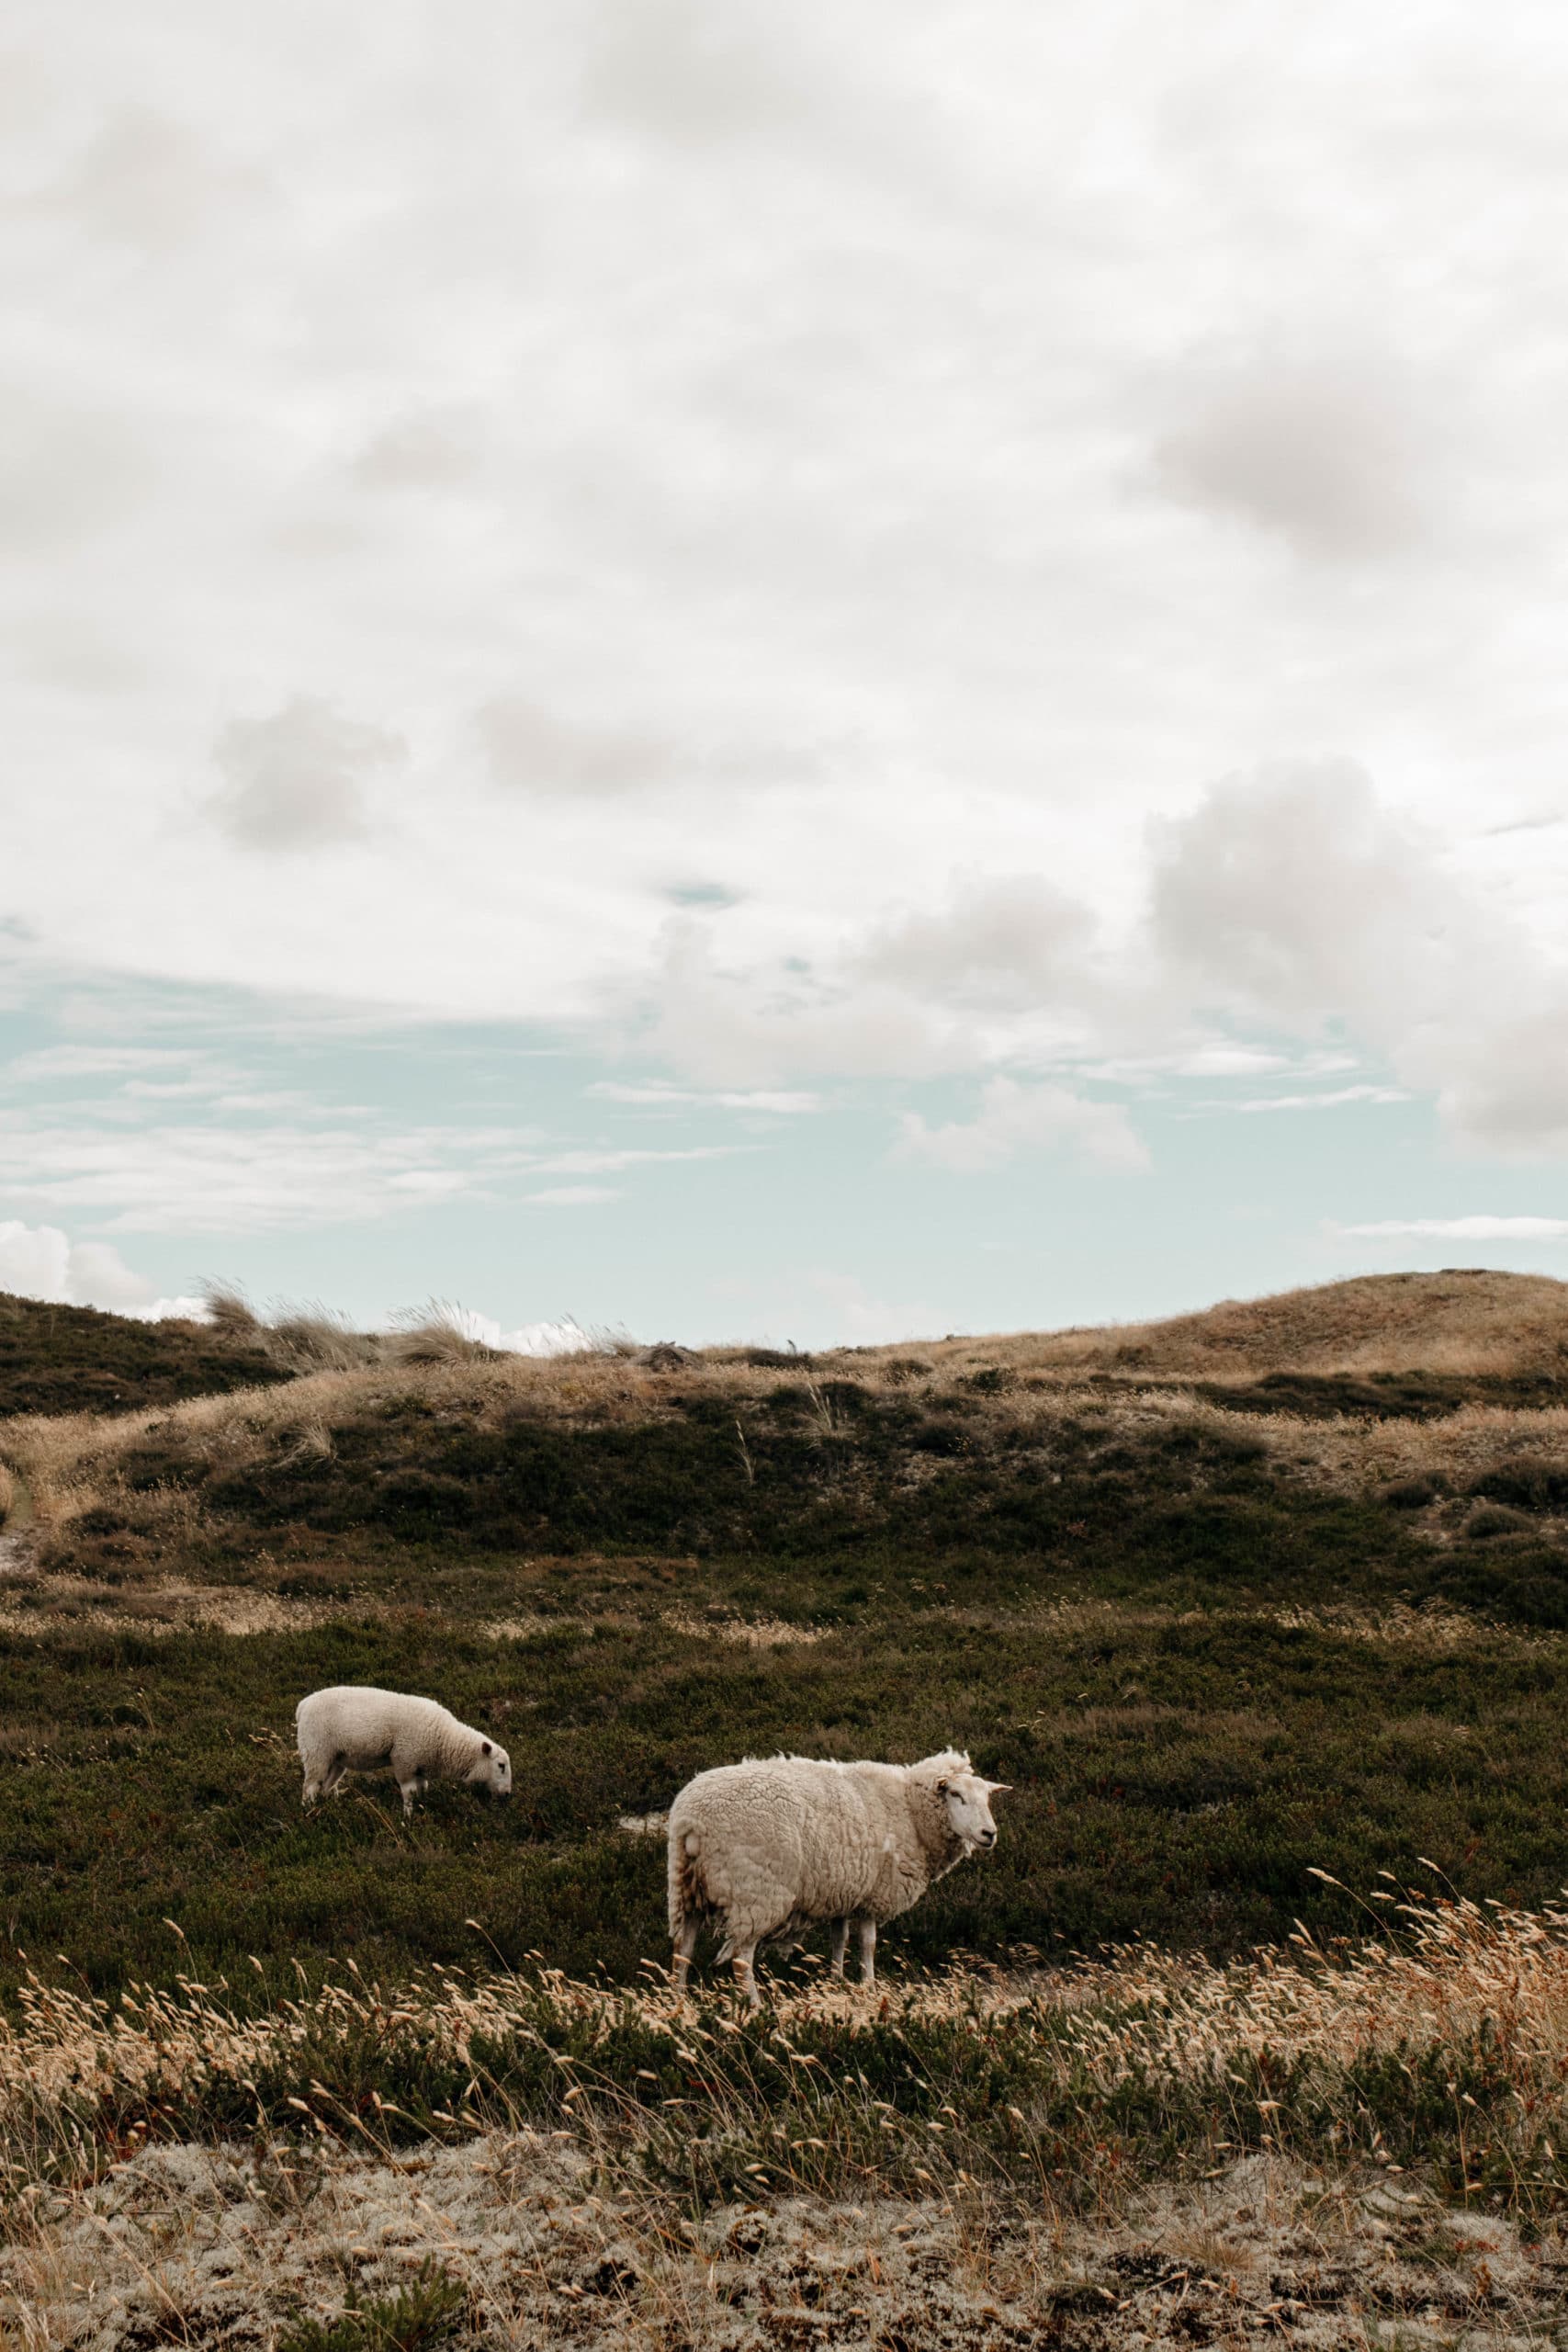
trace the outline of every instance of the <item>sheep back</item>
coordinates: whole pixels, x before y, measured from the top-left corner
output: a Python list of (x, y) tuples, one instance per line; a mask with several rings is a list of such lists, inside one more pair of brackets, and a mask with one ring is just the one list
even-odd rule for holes
[(418, 1695), (389, 1691), (367, 1686), (338, 1686), (317, 1691), (300, 1702), (296, 1713), (298, 1745), (307, 1765), (342, 1755), (350, 1770), (362, 1770), (384, 1764), (421, 1767), (428, 1779), (464, 1778), (481, 1756), (484, 1736), (463, 1724), (437, 1702)]
[(677, 1796), (669, 1822), (669, 1900), (672, 1935), (690, 1915), (710, 1909), (723, 1915), (729, 1951), (791, 1932), (817, 1921), (856, 1915), (884, 1922), (910, 1906), (947, 1861), (942, 1803), (925, 1768), (779, 1758), (718, 1768), (696, 1776)]

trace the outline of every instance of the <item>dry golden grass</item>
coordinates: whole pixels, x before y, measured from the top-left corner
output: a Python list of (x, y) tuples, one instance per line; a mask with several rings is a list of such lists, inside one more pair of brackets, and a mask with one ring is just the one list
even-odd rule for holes
[[(1395, 1937), (1330, 1955), (1309, 1944), (1224, 1969), (1142, 1950), (1033, 1978), (966, 1969), (870, 1993), (829, 1984), (784, 1993), (756, 2024), (730, 2004), (572, 1982), (556, 1972), (478, 1981), (446, 1971), (392, 1996), (354, 1978), (247, 2018), (212, 1984), (133, 1989), (115, 2007), (31, 1980), (17, 2023), (0, 2027), (0, 2154), (9, 2221), (0, 2239), (0, 2340), (43, 2352), (80, 2342), (86, 2313), (130, 2333), (151, 2306), (162, 2340), (207, 2341), (224, 2318), (340, 2309), (348, 2278), (382, 2290), (433, 2254), (472, 2296), (474, 2342), (536, 2345), (581, 2335), (586, 2296), (611, 2342), (661, 2344), (735, 2344), (721, 2327), (742, 2301), (864, 2322), (874, 2307), (933, 2347), (1026, 2342), (1069, 2312), (1134, 2313), (1147, 2340), (1199, 2342), (1361, 2344), (1358, 2312), (1451, 2314), (1472, 2345), (1530, 2336), (1561, 2308), (1552, 2221), (1568, 2191), (1568, 1916), (1386, 1896)], [(533, 2301), (507, 2302), (521, 2276), (543, 2282)], [(1547, 2230), (1532, 2255), (1517, 2224)], [(384, 2102), (367, 2064), (399, 2090)]]
[[(636, 1426), (675, 1418), (693, 1379), (719, 1384), (743, 1433), (747, 1410), (784, 1386), (797, 1387), (826, 1441), (847, 1435), (818, 1375), (726, 1362), (663, 1376), (626, 1357), (585, 1356), (543, 1359), (458, 1352), (457, 1356), (309, 1372), (283, 1385), (235, 1392), (130, 1414), (17, 1417), (0, 1431), (0, 1477), (25, 1479), (38, 1522), (46, 1532), (107, 1502), (126, 1503), (118, 1471), (128, 1454), (152, 1442), (177, 1458), (230, 1475), (263, 1464), (332, 1453), (333, 1428), (368, 1419), (415, 1392), (434, 1414), (461, 1416), (483, 1430), (525, 1416), (568, 1427)], [(1524, 1462), (1568, 1475), (1568, 1406), (1530, 1408), (1467, 1404), (1436, 1420), (1230, 1413), (1172, 1381), (1111, 1390), (1085, 1385), (1075, 1374), (976, 1396), (949, 1363), (924, 1380), (920, 1402), (936, 1408), (959, 1393), (971, 1424), (993, 1439), (1024, 1446), (1047, 1445), (1062, 1423), (1103, 1427), (1105, 1439), (1179, 1422), (1200, 1432), (1242, 1434), (1288, 1474), (1341, 1492), (1365, 1492), (1426, 1476), (1463, 1490), (1485, 1474)], [(173, 1519), (196, 1508), (173, 1484), (136, 1498), (138, 1521), (175, 1532)], [(876, 1364), (855, 1360), (854, 1378), (875, 1392), (885, 1385)], [(936, 1475), (933, 1460), (914, 1458), (910, 1475)]]
[(1480, 1374), (1568, 1372), (1568, 1283), (1548, 1277), (1480, 1270), (1440, 1273), (1367, 1276), (1247, 1301), (1226, 1301), (1202, 1312), (1155, 1322), (925, 1343), (916, 1349), (866, 1351), (884, 1358), (917, 1354), (942, 1371), (1001, 1363), (1019, 1371), (1142, 1373), (1195, 1377), (1257, 1376), (1274, 1371), (1321, 1372), (1425, 1371)]
[[(1479, 2044), (1517, 2092), (1518, 2128), (1528, 2147), (1568, 2133), (1568, 1909), (1520, 1912), (1501, 1905), (1415, 1896), (1382, 1889), (1366, 1906), (1380, 1932), (1351, 1951), (1323, 1951), (1300, 1932), (1292, 1956), (1266, 1949), (1229, 1966), (1139, 1947), (1045, 1976), (958, 1964), (939, 1974), (874, 1988), (831, 1980), (773, 1989), (772, 2038), (795, 2061), (802, 2034), (819, 2030), (841, 2043), (841, 2065), (825, 2075), (806, 2059), (796, 2088), (828, 2103), (846, 2095), (859, 2044), (897, 2041), (925, 2029), (1007, 2019), (1023, 2031), (1032, 2097), (1051, 2087), (1111, 2106), (1130, 2085), (1185, 2086), (1218, 2105), (1217, 2130), (1237, 2120), (1253, 2092), (1235, 2069), (1249, 2057), (1273, 2068), (1352, 2068), (1370, 2056), (1450, 2058), (1461, 2067)], [(28, 1977), (17, 2022), (0, 2018), (0, 2138), (15, 2175), (18, 2151), (102, 2101), (203, 2102), (215, 2086), (284, 2077), (303, 2058), (330, 2071), (333, 2049), (396, 2048), (471, 2070), (468, 2111), (480, 2117), (490, 2086), (480, 2052), (515, 2045), (575, 2053), (567, 2070), (615, 2106), (617, 2052), (630, 2037), (665, 2038), (678, 2052), (723, 2049), (739, 2014), (728, 1999), (700, 2007), (660, 1981), (639, 1990), (578, 1982), (544, 1968), (535, 1976), (473, 1978), (447, 1970), (389, 1995), (354, 1976), (253, 2018), (241, 2015), (215, 1987), (181, 1978), (176, 1990), (133, 1987), (116, 2005)], [(745, 2069), (716, 2073), (708, 2097), (744, 2100)], [(315, 2109), (326, 2125), (341, 2128), (330, 2081)]]
[(53, 1635), (73, 1637), (90, 1631), (167, 1637), (197, 1630), (218, 1632), (237, 1637), (307, 1631), (344, 1611), (321, 1604), (242, 1587), (200, 1586), (177, 1577), (162, 1577), (145, 1584), (128, 1582), (108, 1593), (101, 1584), (72, 1576), (42, 1576), (28, 1573), (6, 1587), (8, 1605), (0, 1607), (0, 1630), (36, 1641)]
[[(528, 1418), (570, 1429), (638, 1426), (677, 1418), (696, 1385), (721, 1396), (745, 1455), (748, 1415), (786, 1389), (795, 1392), (806, 1425), (827, 1446), (854, 1435), (838, 1383), (933, 1409), (957, 1405), (978, 1435), (1017, 1447), (1046, 1446), (1064, 1422), (1134, 1434), (1178, 1420), (1201, 1432), (1244, 1434), (1286, 1475), (1348, 1494), (1436, 1477), (1450, 1491), (1522, 1462), (1568, 1476), (1568, 1408), (1468, 1403), (1437, 1419), (1238, 1415), (1192, 1395), (1191, 1382), (1250, 1381), (1271, 1370), (1399, 1370), (1518, 1375), (1568, 1363), (1568, 1285), (1538, 1276), (1458, 1274), (1366, 1278), (1146, 1326), (943, 1340), (915, 1349), (844, 1350), (808, 1361), (713, 1349), (661, 1369), (622, 1344), (547, 1359), (494, 1353), (465, 1336), (457, 1311), (435, 1302), (393, 1334), (370, 1341), (326, 1316), (294, 1317), (271, 1328), (267, 1345), (289, 1350), (299, 1375), (287, 1383), (117, 1415), (20, 1416), (0, 1430), (0, 1477), (20, 1476), (45, 1532), (100, 1505), (128, 1506), (119, 1469), (129, 1453), (151, 1445), (223, 1475), (332, 1452), (333, 1429), (374, 1417), (415, 1394), (434, 1416), (459, 1416), (483, 1430)], [(193, 1507), (174, 1484), (136, 1497), (131, 1517), (154, 1535)], [(214, 1302), (225, 1329), (261, 1328), (245, 1304), (224, 1293)], [(934, 1457), (910, 1455), (909, 1479), (936, 1476)]]

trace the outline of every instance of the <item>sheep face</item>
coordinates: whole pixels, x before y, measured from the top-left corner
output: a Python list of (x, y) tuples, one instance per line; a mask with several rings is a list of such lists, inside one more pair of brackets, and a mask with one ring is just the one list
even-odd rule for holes
[(998, 1793), (1005, 1792), (1010, 1784), (992, 1783), (969, 1771), (946, 1775), (936, 1784), (945, 1804), (952, 1829), (966, 1853), (993, 1849), (998, 1834), (991, 1812), (991, 1799)]
[(486, 1788), (496, 1798), (509, 1797), (512, 1790), (512, 1776), (509, 1758), (505, 1750), (486, 1738), (482, 1743), (480, 1757), (467, 1777), (470, 1784)]

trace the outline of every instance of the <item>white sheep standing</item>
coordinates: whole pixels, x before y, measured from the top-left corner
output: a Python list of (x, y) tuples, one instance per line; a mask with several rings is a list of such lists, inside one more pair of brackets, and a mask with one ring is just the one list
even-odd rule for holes
[(297, 1742), (304, 1771), (302, 1802), (308, 1808), (323, 1793), (337, 1792), (347, 1774), (390, 1768), (400, 1786), (405, 1816), (412, 1815), (415, 1793), (423, 1793), (432, 1781), (456, 1780), (487, 1788), (499, 1798), (511, 1795), (511, 1765), (506, 1751), (479, 1731), (461, 1723), (447, 1709), (428, 1698), (362, 1686), (336, 1686), (313, 1692), (299, 1702), (296, 1713)]
[(972, 1852), (996, 1844), (989, 1800), (1006, 1787), (976, 1776), (966, 1755), (949, 1749), (908, 1766), (779, 1757), (712, 1769), (691, 1780), (673, 1801), (668, 1826), (669, 1911), (677, 1990), (684, 1988), (701, 1920), (716, 1914), (726, 1938), (719, 1957), (731, 1960), (752, 2007), (761, 2006), (754, 1975), (754, 1951), (765, 1940), (795, 1939), (813, 1924), (831, 1920), (833, 1973), (841, 1978), (850, 1922), (858, 1920), (863, 1984), (873, 1984), (877, 1926), (910, 1907), (929, 1885)]

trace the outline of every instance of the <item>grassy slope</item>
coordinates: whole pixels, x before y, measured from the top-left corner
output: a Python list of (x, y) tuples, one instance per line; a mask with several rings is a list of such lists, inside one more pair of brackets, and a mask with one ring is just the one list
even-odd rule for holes
[[(814, 1368), (716, 1359), (663, 1377), (624, 1364), (347, 1373), (96, 1430), (16, 1425), (3, 1446), (28, 1474), (40, 1507), (41, 1573), (20, 1585), (0, 1636), (9, 1698), (0, 1791), (0, 1932), (36, 1960), (63, 1950), (93, 1986), (262, 1964), (274, 1989), (345, 1952), (393, 1976), (421, 1960), (476, 1962), (492, 1948), (626, 1977), (664, 1947), (660, 1848), (616, 1829), (616, 1815), (662, 1806), (689, 1771), (750, 1749), (914, 1755), (955, 1738), (1014, 1789), (998, 1856), (958, 1871), (886, 1938), (891, 1956), (1145, 1938), (1222, 1951), (1354, 1916), (1314, 1866), (1361, 1887), (1427, 1855), (1468, 1893), (1539, 1903), (1563, 1881), (1562, 1709), (1568, 1658), (1568, 1415), (1536, 1411), (1546, 1308), (1532, 1285), (1520, 1351), (1499, 1352), (1497, 1284), (1488, 1276), (1474, 1372), (1455, 1362), (1451, 1296), (1435, 1298), (1443, 1376), (1374, 1382), (1421, 1366), (1404, 1295), (1390, 1363), (1359, 1356), (1355, 1381), (1280, 1400), (1263, 1346), (1219, 1385), (1203, 1345), (1186, 1381), (1152, 1399), (1115, 1374), (1063, 1383), (1046, 1339), (852, 1354)], [(288, 1734), (296, 1698), (340, 1679), (430, 1690), (508, 1740), (518, 1794), (505, 1809), (445, 1792), (405, 1830), (378, 1783), (303, 1820)], [(209, 1588), (276, 1596), (308, 1623), (244, 1637), (144, 1629), (170, 1573)], [(1500, 1534), (1474, 1532), (1475, 1504), (1502, 1480), (1518, 1515)], [(750, 1648), (734, 1639), (738, 1615), (810, 1637)], [(1430, 1486), (1384, 1476), (1394, 1446)]]
[(99, 1412), (159, 1405), (282, 1378), (255, 1348), (234, 1343), (197, 1324), (174, 1320), (150, 1324), (85, 1307), (56, 1305), (0, 1293), (0, 1417), (32, 1413)]

